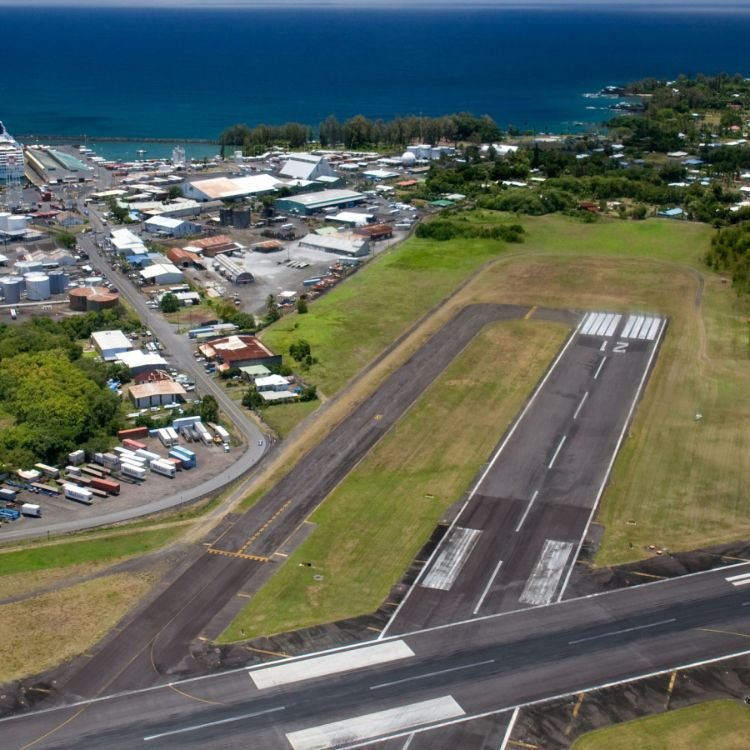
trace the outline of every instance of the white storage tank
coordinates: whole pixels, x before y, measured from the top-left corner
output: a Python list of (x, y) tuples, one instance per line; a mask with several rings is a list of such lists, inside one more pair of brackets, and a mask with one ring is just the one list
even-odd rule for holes
[(55, 270), (48, 273), (50, 284), (50, 291), (52, 295), (64, 293), (67, 289), (68, 283), (68, 277), (63, 271)]
[(90, 276), (92, 277), (87, 277), (83, 279), (84, 286), (91, 287), (97, 287), (102, 285), (104, 281), (103, 276)]
[(9, 304), (19, 303), (24, 284), (22, 278), (15, 276), (6, 276), (1, 278), (0, 279), (0, 289), (2, 292), (5, 302)]
[(22, 215), (10, 215), (6, 221), (7, 225), (6, 227), (7, 231), (25, 231), (27, 227), (27, 220), (26, 216)]
[(49, 299), (51, 295), (50, 288), (50, 280), (48, 275), (43, 273), (26, 273), (25, 280), (27, 299), (32, 301), (36, 301)]

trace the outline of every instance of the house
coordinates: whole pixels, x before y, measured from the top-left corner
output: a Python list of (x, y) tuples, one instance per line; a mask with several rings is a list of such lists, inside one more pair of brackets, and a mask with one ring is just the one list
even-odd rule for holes
[(279, 392), (284, 391), (288, 391), (290, 384), (288, 379), (282, 376), (276, 374), (272, 374), (267, 376), (255, 378), (255, 386), (257, 391), (261, 393), (267, 391), (274, 391)]

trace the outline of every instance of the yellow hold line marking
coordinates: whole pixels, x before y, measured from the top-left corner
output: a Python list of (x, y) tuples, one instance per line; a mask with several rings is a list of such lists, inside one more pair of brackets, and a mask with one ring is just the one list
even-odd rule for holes
[(538, 305), (533, 305), (524, 316), (523, 318), (524, 320), (528, 320), (531, 318), (538, 308)]
[(572, 715), (574, 719), (578, 717), (579, 712), (585, 696), (585, 693), (580, 693), (577, 701), (574, 707)]
[(276, 652), (268, 650), (261, 649), (249, 646), (246, 646), (247, 650), (262, 654), (267, 655), (283, 658), (291, 658), (289, 654), (282, 652)]
[(750, 639), (750, 634), (746, 634), (733, 631), (729, 631), (717, 629), (707, 628), (698, 628), (698, 630), (706, 632), (729, 635), (733, 635), (738, 637)]

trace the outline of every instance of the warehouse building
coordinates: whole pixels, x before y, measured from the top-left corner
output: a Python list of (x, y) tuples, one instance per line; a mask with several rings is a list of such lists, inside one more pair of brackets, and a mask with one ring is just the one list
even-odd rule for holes
[(238, 285), (252, 283), (254, 279), (253, 275), (242, 266), (226, 255), (217, 255), (213, 260), (214, 269), (231, 282)]
[(191, 242), (191, 244), (183, 248), (190, 252), (202, 253), (209, 257), (214, 257), (217, 255), (244, 249), (241, 245), (236, 242), (230, 237), (226, 235), (216, 235)]
[(169, 379), (135, 385), (130, 386), (128, 394), (135, 407), (140, 409), (170, 404), (184, 400), (186, 393), (185, 389), (179, 384)]
[(334, 171), (324, 156), (318, 156), (308, 153), (291, 153), (279, 171), (280, 176), (300, 180), (308, 180), (312, 181), (317, 180), (321, 177), (334, 177)]
[(233, 178), (227, 177), (219, 177), (187, 182), (183, 186), (183, 194), (187, 197), (198, 201), (217, 200), (237, 200), (245, 197), (256, 196), (276, 191), (283, 183), (273, 176), (266, 174), (253, 175)]
[(156, 263), (145, 268), (139, 272), (144, 284), (152, 284), (159, 285), (176, 284), (183, 281), (183, 275), (182, 271), (171, 263)]
[(337, 189), (320, 191), (281, 198), (274, 201), (275, 208), (279, 211), (306, 215), (310, 215), (321, 211), (326, 208), (351, 208), (363, 202), (367, 198), (364, 194), (350, 190)]
[(120, 330), (108, 330), (106, 331), (98, 331), (91, 334), (90, 341), (105, 361), (116, 361), (118, 354), (132, 350), (133, 346), (131, 340)]
[(241, 367), (251, 365), (264, 365), (268, 367), (277, 367), (281, 365), (282, 359), (281, 355), (275, 355), (261, 342), (253, 336), (245, 335), (233, 335), (226, 337), (212, 340), (197, 347), (207, 359), (217, 361), (226, 367)]
[(201, 258), (198, 254), (176, 247), (168, 249), (166, 256), (169, 261), (179, 268), (187, 268), (199, 266), (201, 265)]
[(131, 350), (133, 351), (123, 352), (118, 354), (116, 359), (127, 367), (133, 377), (160, 370), (167, 370), (169, 365), (163, 357), (157, 354), (151, 353), (147, 354), (139, 350)]
[(364, 226), (360, 226), (353, 229), (353, 234), (365, 237), (372, 241), (376, 241), (386, 239), (390, 239), (393, 235), (393, 229), (392, 225), (385, 223), (378, 223)]
[(199, 224), (182, 219), (174, 218), (161, 215), (157, 215), (147, 220), (144, 225), (145, 230), (152, 234), (157, 234), (162, 236), (181, 237), (197, 234), (202, 230)]
[(348, 233), (342, 233), (338, 232), (334, 234), (321, 235), (313, 233), (307, 235), (299, 241), (300, 248), (309, 248), (351, 257), (360, 257), (368, 255), (370, 251), (369, 242), (367, 238)]

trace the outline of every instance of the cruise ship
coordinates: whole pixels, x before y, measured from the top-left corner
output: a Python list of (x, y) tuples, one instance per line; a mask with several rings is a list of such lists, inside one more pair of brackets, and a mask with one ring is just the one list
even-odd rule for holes
[(7, 131), (1, 121), (0, 123), (0, 182), (23, 177), (24, 173), (24, 154), (22, 148)]

